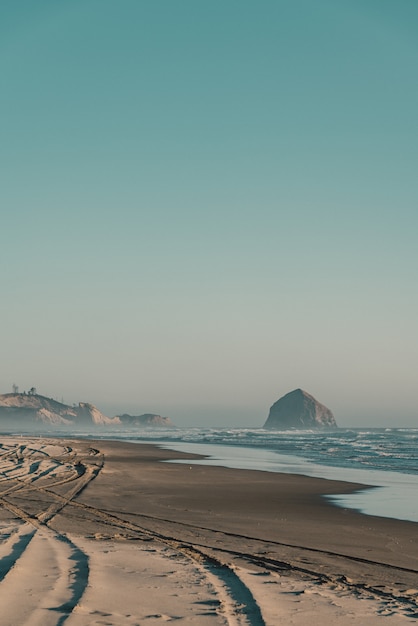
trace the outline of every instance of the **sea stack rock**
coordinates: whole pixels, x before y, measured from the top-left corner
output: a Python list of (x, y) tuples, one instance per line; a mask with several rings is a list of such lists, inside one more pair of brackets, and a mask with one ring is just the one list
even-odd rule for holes
[(300, 388), (288, 393), (275, 402), (270, 409), (268, 418), (263, 428), (276, 430), (289, 429), (336, 428), (337, 426), (335, 419), (331, 411), (327, 407), (320, 403), (312, 396)]

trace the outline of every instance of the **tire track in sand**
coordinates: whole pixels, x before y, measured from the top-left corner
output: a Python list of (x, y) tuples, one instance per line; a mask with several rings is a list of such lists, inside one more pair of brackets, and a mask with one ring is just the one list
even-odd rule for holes
[[(12, 566), (8, 571), (0, 586), (1, 623), (5, 625), (34, 626), (62, 626), (83, 595), (88, 579), (88, 557), (70, 541), (58, 536), (54, 531), (44, 527), (33, 532), (30, 541), (26, 543)], [(23, 593), (25, 602), (20, 601)]]
[[(0, 545), (0, 601), (2, 626), (62, 626), (82, 596), (87, 585), (89, 571), (88, 556), (64, 535), (48, 528), (47, 523), (93, 479), (100, 468), (85, 467), (76, 456), (73, 460), (66, 458), (65, 463), (50, 456), (51, 471), (44, 466), (48, 461), (48, 454), (41, 450), (26, 447), (20, 444), (1, 454), (1, 468), (6, 489), (2, 492), (10, 496), (18, 492), (36, 489), (35, 481), (53, 475), (55, 466), (60, 468), (59, 479), (49, 483), (51, 487), (71, 483), (71, 487), (59, 503), (55, 502), (45, 510), (31, 513), (11, 502), (4, 495), (0, 496), (0, 505), (12, 513), (19, 522), (3, 533), (5, 538)], [(29, 462), (24, 453), (29, 457), (42, 453), (42, 463)], [(63, 447), (63, 457), (67, 456), (68, 449)], [(25, 601), (21, 601), (23, 593)]]
[[(22, 535), (27, 538), (15, 544), (13, 559), (7, 553), (3, 564), (8, 565), (0, 585), (0, 603), (2, 607), (2, 626), (62, 626), (71, 614), (83, 595), (88, 582), (89, 568), (88, 556), (64, 535), (52, 530), (48, 525), (58, 513), (69, 504), (79, 506), (92, 512), (92, 508), (75, 503), (74, 499), (99, 472), (103, 465), (103, 461), (90, 464), (81, 461), (73, 450), (67, 448), (59, 460), (61, 466), (63, 458), (66, 465), (66, 477), (54, 482), (47, 483), (48, 487), (42, 486), (44, 477), (54, 477), (54, 473), (45, 468), (45, 460), (49, 457), (45, 450), (30, 448), (19, 443), (15, 450), (5, 451), (1, 458), (3, 481), (10, 485), (0, 496), (0, 504), (25, 523), (25, 527), (32, 526), (33, 530)], [(230, 626), (265, 626), (261, 611), (249, 589), (228, 565), (188, 545), (182, 545), (177, 540), (164, 536), (95, 509), (93, 514), (113, 527), (129, 529), (135, 533), (139, 539), (154, 540), (192, 561), (215, 591), (219, 606), (218, 612)], [(9, 500), (18, 492), (20, 496), (23, 490), (27, 495), (34, 491), (53, 499), (48, 508), (34, 513), (17, 506)], [(56, 493), (51, 489), (76, 481), (65, 494)], [(38, 471), (42, 465), (32, 459), (38, 452), (43, 454), (42, 472)], [(22, 592), (26, 594), (26, 602), (19, 605), (18, 597)], [(25, 474), (25, 454), (32, 458)], [(33, 576), (33, 563), (37, 563), (38, 574)], [(56, 463), (58, 459), (55, 453), (49, 460)], [(5, 463), (13, 463), (15, 467), (4, 468)]]

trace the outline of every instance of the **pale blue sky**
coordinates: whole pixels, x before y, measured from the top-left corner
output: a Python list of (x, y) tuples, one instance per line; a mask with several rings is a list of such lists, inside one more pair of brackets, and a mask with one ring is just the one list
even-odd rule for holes
[(9, 392), (13, 383), (70, 402), (91, 401), (107, 414), (154, 412), (170, 415), (177, 424), (262, 425), (272, 402), (297, 386), (306, 389), (333, 410), (340, 425), (418, 425), (416, 402), (418, 353), (417, 237), (418, 233), (418, 3), (414, 0), (259, 0), (67, 0), (4, 0), (0, 7), (0, 110), (1, 216), (0, 274), (2, 290), (0, 392)]

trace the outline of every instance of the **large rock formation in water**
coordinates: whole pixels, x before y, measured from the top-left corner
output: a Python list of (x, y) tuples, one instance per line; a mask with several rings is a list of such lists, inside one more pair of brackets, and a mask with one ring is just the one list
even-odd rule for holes
[(335, 419), (330, 409), (320, 403), (312, 396), (300, 388), (288, 393), (275, 402), (270, 409), (269, 415), (263, 428), (281, 430), (288, 429), (337, 428)]

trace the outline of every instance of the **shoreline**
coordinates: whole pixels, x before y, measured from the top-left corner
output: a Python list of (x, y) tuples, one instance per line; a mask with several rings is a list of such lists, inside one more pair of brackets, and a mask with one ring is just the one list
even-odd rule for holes
[[(218, 465), (238, 469), (249, 469), (283, 474), (291, 474), (355, 484), (364, 485), (357, 491), (327, 496), (334, 505), (354, 510), (366, 515), (396, 519), (405, 521), (418, 522), (418, 508), (414, 506), (418, 487), (418, 476), (411, 474), (403, 474), (399, 472), (368, 469), (351, 468), (321, 464), (292, 454), (286, 455), (272, 450), (231, 446), (227, 444), (216, 444), (150, 441), (150, 443), (166, 449), (201, 454), (203, 458), (192, 461), (193, 464)], [(391, 504), (396, 502), (396, 508)]]
[[(29, 584), (44, 586), (42, 591), (27, 595), (19, 610), (31, 626), (41, 614), (44, 626), (59, 626), (64, 615), (66, 626), (80, 626), (103, 623), (127, 626), (158, 623), (180, 618), (191, 624), (273, 626), (290, 616), (295, 625), (306, 624), (306, 611), (315, 611), (322, 623), (333, 620), (342, 626), (361, 622), (371, 624), (405, 624), (405, 617), (418, 617), (418, 528), (416, 523), (369, 516), (331, 504), (322, 496), (366, 488), (362, 485), (294, 475), (192, 464), (187, 461), (197, 457), (149, 444), (99, 440), (1, 437), (1, 487), (0, 600), (4, 603), (6, 616), (16, 610), (17, 595), (26, 589), (29, 581), (17, 578), (22, 568), (8, 568), (12, 553), (18, 560), (41, 569), (45, 575)], [(55, 583), (46, 584), (53, 568), (52, 556), (46, 557), (41, 545), (51, 545), (60, 571), (69, 571)], [(160, 461), (180, 458), (183, 463), (164, 463)]]

